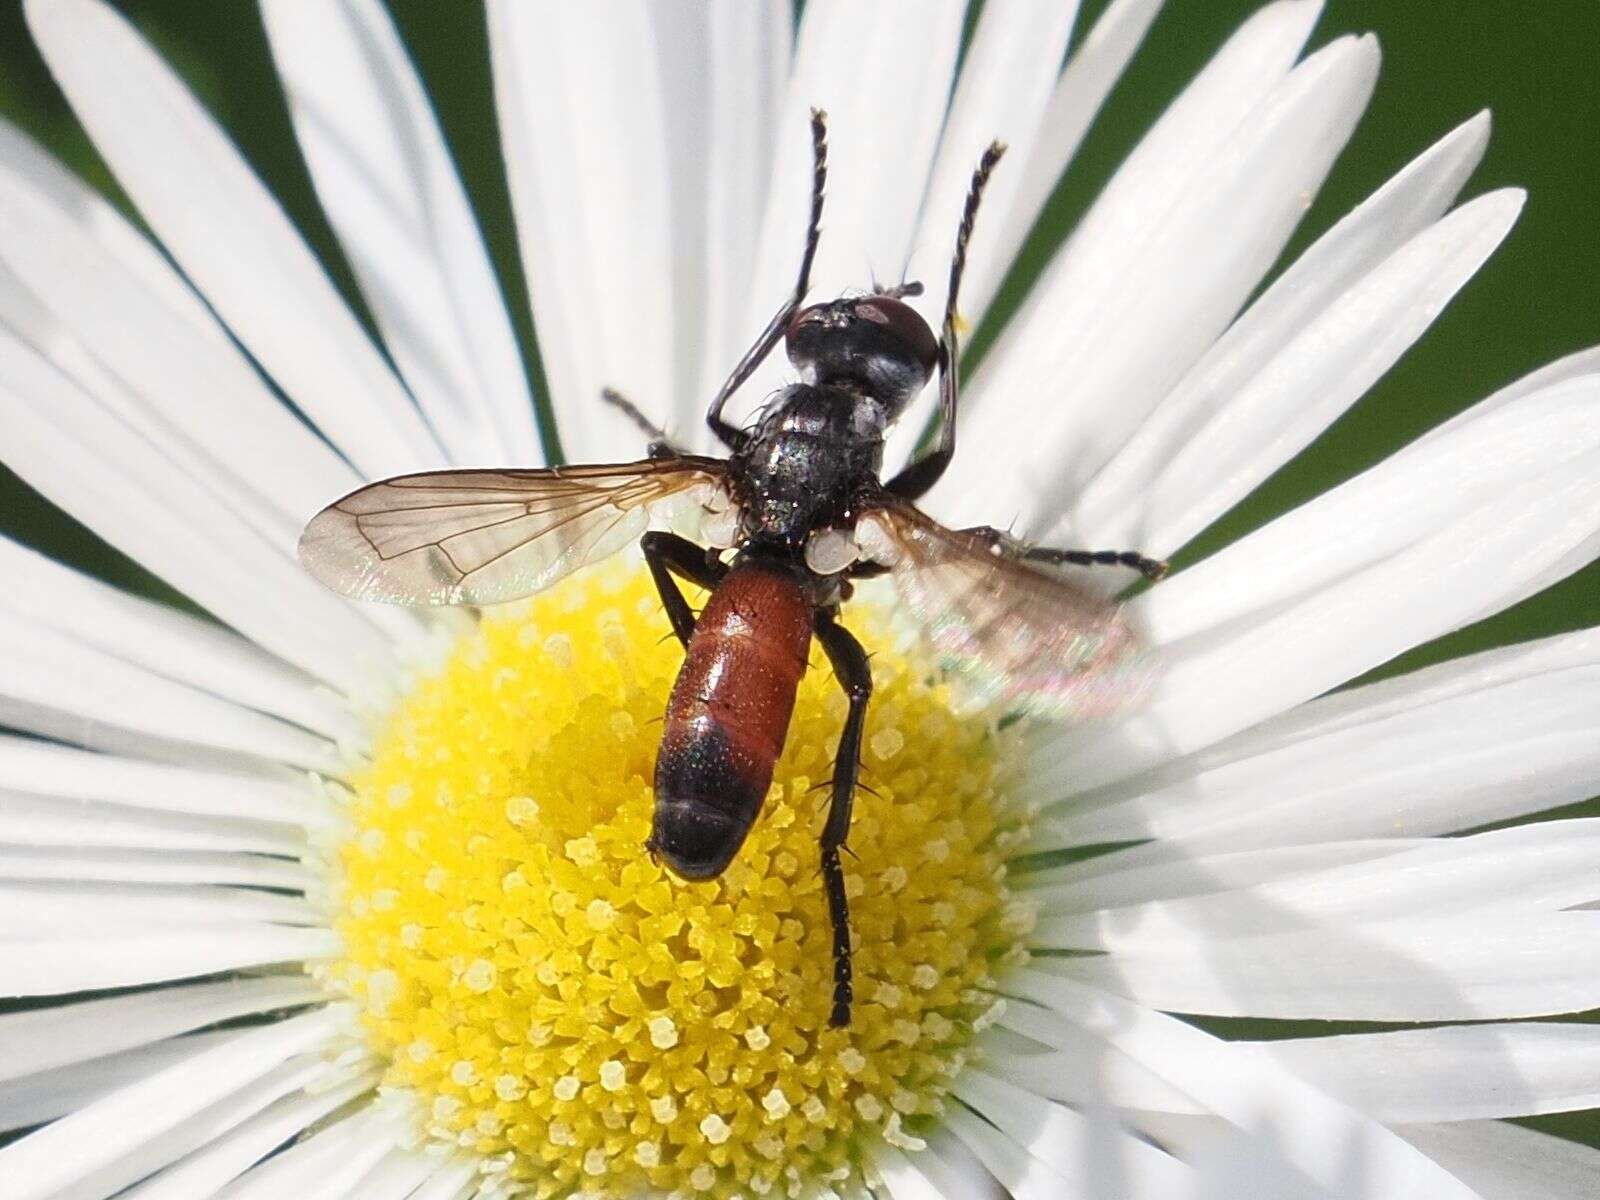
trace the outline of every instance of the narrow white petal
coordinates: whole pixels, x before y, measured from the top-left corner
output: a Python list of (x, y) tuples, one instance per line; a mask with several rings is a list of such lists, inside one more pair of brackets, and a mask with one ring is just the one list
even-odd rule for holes
[(1154, 844), (1135, 860), (1125, 852), (1009, 876), (1009, 886), (1024, 891), (1043, 913), (1072, 913), (1213, 894), (1270, 883), (1339, 865), (1382, 859), (1428, 843), (1423, 839), (1377, 839), (1310, 843), (1241, 851), (1227, 849), (1214, 853), (1195, 853), (1163, 842)]
[(1600, 1031), (1588, 1024), (1536, 1022), (1485, 1024), (1252, 1043), (1253, 1050), (1386, 1124), (1464, 1121), (1591, 1109), (1600, 1106)]
[(544, 365), (565, 455), (577, 461), (635, 457), (639, 431), (599, 400), (602, 387), (613, 386), (649, 412), (669, 412), (671, 397), (661, 394), (678, 378), (673, 359), (673, 286), (667, 153), (658, 56), (648, 7), (638, 3), (610, 5), (597, 11), (566, 6), (538, 7), (498, 0), (488, 8), (495, 91), (510, 189)]
[(12, 470), (61, 508), (251, 640), (308, 673), (347, 690), (367, 686), (374, 672), (389, 669), (390, 643), (364, 616), (306, 576), (286, 550), (271, 544), (116, 415), (95, 402), (66, 376), (0, 327), (0, 455)]
[(171, 607), (126, 594), (0, 536), (0, 572), (9, 580), (0, 607), (66, 633), (96, 648), (167, 677), (314, 730), (333, 740), (357, 739), (365, 732), (346, 707), (311, 679), (230, 632)]
[(1600, 860), (1600, 820), (1546, 821), (1462, 838), (1433, 840), (1415, 849), (1369, 861), (1330, 867), (1204, 895), (1164, 900), (1144, 900), (1085, 913), (1049, 914), (1032, 934), (1043, 944), (1082, 949), (1152, 950), (1202, 937), (1239, 937), (1319, 927), (1327, 923), (1452, 915), (1465, 920), (1482, 909), (1498, 913), (1555, 911), (1585, 903), (1600, 895), (1594, 871)]
[(1427, 1021), (1515, 1018), (1577, 1011), (1600, 1006), (1600, 914), (1585, 912), (1509, 914), (1474, 912), (1470, 916), (1331, 923), (1309, 930), (1237, 938), (1195, 937), (1185, 944), (1061, 961), (1060, 971), (1168, 1011), (1284, 1019)]
[[(79, 1180), (58, 1194), (57, 1200), (100, 1200), (123, 1195), (123, 1189), (195, 1152), (204, 1151), (267, 1108), (304, 1089), (312, 1091), (336, 1086), (351, 1073), (314, 1055), (300, 1055), (206, 1107), (189, 1118), (142, 1142), (133, 1150)], [(377, 1072), (369, 1072), (363, 1079), (364, 1088), (376, 1082)]]
[(1414, 1125), (1401, 1131), (1404, 1137), (1474, 1187), (1485, 1200), (1585, 1200), (1593, 1195), (1595, 1180), (1600, 1177), (1600, 1150), (1505, 1122), (1489, 1121), (1438, 1125)]
[[(1285, 75), (1318, 7), (1298, 4), (1268, 8), (1242, 30), (1136, 149), (1039, 281), (1030, 304), (1006, 329), (963, 400), (978, 415), (939, 495), (961, 521), (979, 509), (1002, 523), (1016, 512), (1029, 535), (1048, 535), (1068, 499), (1091, 477), (1226, 326), (1280, 251), (1363, 110), (1377, 73), (1376, 43), (1348, 38), (1331, 44)], [(976, 482), (996, 458), (1017, 464), (997, 487)]]
[(8, 218), (0, 230), (0, 276), (14, 286), (0, 287), (0, 322), (118, 415), (272, 542), (290, 549), (306, 514), (359, 482), (358, 474), (279, 401), (170, 264), (109, 203), (9, 123), (0, 122), (0, 199)]
[[(1284, 1071), (1243, 1053), (1188, 1025), (1100, 991), (1025, 969), (1008, 977), (1006, 989), (1052, 1011), (1068, 1023), (1086, 1027), (1241, 1129), (1265, 1135), (1286, 1161), (1347, 1199), (1395, 1200), (1398, 1196), (1434, 1200), (1475, 1200), (1472, 1192), (1386, 1129), (1342, 1105)], [(1365, 1179), (1351, 1180), (1346, 1173), (1351, 1160), (1363, 1164)]]
[(257, 890), (203, 885), (169, 886), (112, 883), (0, 882), (0, 938), (51, 935), (88, 935), (104, 931), (261, 921), (292, 925), (320, 924), (320, 915), (305, 899)]
[[(323, 959), (338, 953), (340, 939), (330, 930), (239, 924), (130, 933), (122, 930), (100, 937), (7, 939), (0, 942), (0, 996), (56, 995), (177, 980), (248, 967)], [(0, 1150), (0, 1166), (4, 1166), (4, 1152)]]
[[(1201, 843), (1214, 842), (1217, 852), (1235, 852), (1245, 845), (1291, 845), (1341, 839), (1442, 834), (1524, 815), (1592, 796), (1600, 762), (1589, 718), (1600, 693), (1600, 630), (1585, 630), (1474, 655), (1390, 680), (1324, 697), (1159, 770), (1052, 806), (1040, 824), (1039, 841), (1044, 846), (1162, 838), (1114, 856), (1123, 869), (1156, 868), (1197, 856)], [(1061, 764), (1049, 757), (1036, 768), (1042, 789)], [(1092, 861), (1080, 865), (1080, 873), (1092, 874), (1099, 868)], [(1297, 781), (1287, 794), (1281, 783), (1286, 777)]]
[(95, 847), (182, 851), (236, 851), (295, 857), (306, 850), (306, 840), (301, 830), (242, 819), (140, 811), (93, 802), (7, 792), (0, 808), (0, 842), (15, 846), (57, 847), (78, 850)]
[(411, 400), (373, 347), (298, 233), (217, 124), (153, 49), (115, 11), (96, 0), (29, 2), (25, 9), (35, 40), (72, 106), (121, 184), (173, 257), (232, 331), (299, 407), (356, 466), (371, 476), (441, 465), (441, 450)]
[(1013, 261), (1104, 102), (1134, 54), (1161, 7), (1164, 0), (1113, 0), (1078, 46), (1057, 81), (1028, 159), (1019, 165), (1021, 178), (1010, 209), (986, 209), (985, 220), (994, 220), (1003, 228), (994, 250), (998, 269), (1003, 272)]
[[(828, 112), (828, 179), (823, 231), (811, 281), (814, 295), (831, 297), (878, 282), (897, 283), (907, 258), (949, 99), (966, 7), (962, 0), (890, 0), (865, 6), (842, 0), (807, 4), (797, 39), (794, 67), (775, 133), (776, 157), (739, 340), (747, 346), (793, 290), (808, 221), (812, 174), (808, 111), (818, 107)], [(780, 347), (752, 377), (729, 413), (736, 419), (794, 375)]]
[(923, 1169), (929, 1156), (918, 1154), (911, 1158), (892, 1147), (883, 1145), (872, 1148), (872, 1162), (891, 1200), (949, 1200), (954, 1193), (941, 1189)]
[(235, 774), (123, 758), (30, 739), (0, 735), (0, 788), (44, 796), (98, 801), (136, 808), (197, 815), (231, 817), (310, 827), (325, 826), (334, 819), (333, 809), (301, 778), (285, 777), (287, 772), (270, 771), (253, 774)]
[[(1087, 788), (1206, 746), (1299, 704), (1423, 642), (1493, 613), (1600, 554), (1600, 450), (1600, 377), (1565, 382), (1412, 448), (1158, 587), (1134, 603), (1163, 650), (1163, 672), (1148, 708), (1090, 746), (1083, 733), (1062, 736), (1063, 760)], [(1293, 569), (1273, 558), (1286, 545)]]
[(1221, 515), (1311, 442), (1390, 368), (1508, 235), (1526, 196), (1511, 188), (1471, 201), (1409, 242), (1322, 312), (1256, 376), (1190, 437), (1157, 475), (1144, 502), (1144, 517), (1131, 543), (1144, 546), (1152, 556), (1168, 556)]
[(161, 989), (0, 1015), (0, 1079), (8, 1079), (118, 1052), (238, 1017), (301, 1006), (317, 1001), (324, 993), (306, 977), (269, 976)]
[(1076, 0), (1066, 0), (1042, 10), (1025, 0), (986, 3), (962, 62), (961, 72), (931, 172), (905, 277), (925, 282), (926, 291), (918, 306), (934, 319), (943, 312), (954, 240), (973, 170), (985, 148), (996, 139), (1007, 145), (1007, 155), (984, 193), (985, 220), (978, 224), (970, 244), (968, 269), (962, 292), (962, 314), (976, 325), (1010, 263), (1000, 249), (1004, 225), (997, 215), (1008, 212), (1022, 184), (1077, 14)]
[(9, 1131), (43, 1124), (78, 1109), (110, 1093), (214, 1047), (233, 1036), (226, 1032), (211, 1032), (139, 1046), (101, 1058), (76, 1063), (0, 1082), (0, 1131)]
[(478, 1178), (477, 1164), (469, 1159), (458, 1159), (441, 1167), (432, 1178), (416, 1189), (409, 1200), (459, 1200), (470, 1193), (469, 1185)]
[(245, 1173), (229, 1190), (230, 1200), (277, 1200), (288, 1195), (307, 1200), (339, 1200), (359, 1193), (352, 1191), (367, 1173), (393, 1149), (403, 1132), (396, 1115), (377, 1106), (368, 1106), (319, 1131)]
[(141, 735), (321, 770), (332, 769), (338, 762), (332, 746), (325, 740), (279, 720), (183, 685), (90, 647), (72, 637), (15, 617), (0, 620), (0, 712), (12, 726), (71, 739), (76, 726), (102, 724)]
[[(1483, 113), (1454, 131), (1409, 165), (1314, 244), (1228, 330), (1090, 484), (1077, 504), (1073, 525), (1082, 536), (1110, 543), (1136, 545), (1146, 534), (1147, 494), (1159, 478), (1171, 489), (1169, 463), (1188, 446), (1191, 438), (1221, 411), (1233, 411), (1234, 396), (1265, 375), (1282, 373), (1281, 357), (1306, 337), (1308, 327), (1326, 325), (1331, 311), (1342, 311), (1354, 322), (1362, 315), (1351, 311), (1352, 293), (1381, 268), (1396, 270), (1400, 248), (1421, 235), (1446, 212), (1485, 150), (1490, 126)], [(1434, 263), (1413, 249), (1412, 261), (1424, 278)]]
[(246, 1120), (124, 1194), (121, 1200), (210, 1200), (220, 1189), (262, 1158), (326, 1116), (371, 1089), (374, 1081), (369, 1074), (336, 1084), (336, 1068), (324, 1067), (319, 1078), (313, 1077), (310, 1090), (284, 1096)]
[(299, 861), (242, 853), (177, 852), (169, 850), (88, 849), (0, 845), (0, 878), (14, 880), (131, 882), (136, 883), (219, 883), (283, 889), (306, 892), (319, 881)]
[[(793, 10), (787, 0), (756, 0), (748, 3), (710, 6), (708, 17), (709, 127), (704, 169), (703, 229), (697, 235), (704, 244), (706, 269), (703, 311), (689, 314), (702, 340), (698, 385), (679, 397), (674, 432), (702, 449), (710, 445), (703, 418), (706, 406), (754, 336), (752, 309), (776, 308), (782, 294), (754, 298), (750, 288), (750, 269), (756, 255), (771, 175), (775, 141), (779, 138), (778, 118), (792, 58)], [(656, 8), (659, 18), (676, 10)], [(680, 164), (673, 162), (675, 183)], [(683, 124), (673, 121), (674, 133)]]
[[(346, 1016), (340, 1012), (327, 1009), (230, 1036), (225, 1042), (123, 1088), (0, 1150), (0, 1174), (13, 1189), (11, 1200), (42, 1200), (138, 1147), (145, 1140), (177, 1124), (299, 1054), (328, 1045)], [(14, 977), (9, 969), (0, 978)]]
[(320, 198), (402, 375), (454, 463), (539, 465), (544, 461), (522, 363), (479, 229), (425, 91), (389, 16), (375, 0), (314, 4), (277, 0), (261, 5), (262, 17), (301, 145)]
[(438, 1160), (414, 1150), (394, 1148), (357, 1182), (349, 1194), (364, 1200), (408, 1200), (413, 1197), (418, 1187), (440, 1171)]
[[(1110, 1120), (1073, 1111), (983, 1070), (965, 1071), (954, 1083), (955, 1094), (1029, 1157), (1026, 1166), (1006, 1156), (998, 1136), (969, 1137), (977, 1122), (956, 1126), (991, 1170), (1020, 1197), (1056, 1195), (1063, 1181), (1069, 1191), (1088, 1196), (1129, 1194), (1148, 1197), (1172, 1196), (1190, 1185), (1189, 1171), (1182, 1163), (1136, 1138)], [(1041, 1166), (1056, 1176), (1054, 1181), (1042, 1177)], [(1015, 1180), (1027, 1178), (1030, 1187), (1017, 1188)], [(1021, 1165), (1024, 1174), (1014, 1174)]]

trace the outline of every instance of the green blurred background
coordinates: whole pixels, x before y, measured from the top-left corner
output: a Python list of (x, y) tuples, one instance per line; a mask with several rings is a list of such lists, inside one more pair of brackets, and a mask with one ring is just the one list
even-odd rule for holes
[[(1600, 224), (1593, 209), (1600, 176), (1600, 4), (1593, 0), (1490, 1), (1448, 6), (1425, 0), (1329, 0), (1313, 45), (1347, 32), (1373, 30), (1384, 44), (1385, 68), (1368, 114), (1285, 256), (1285, 262), (1441, 134), (1485, 106), (1495, 111), (1495, 137), (1467, 195), (1514, 183), (1532, 194), (1518, 228), (1417, 347), (1323, 439), (1186, 552), (1183, 561), (1198, 557), (1371, 464), (1458, 410), (1549, 360), (1600, 341)], [(252, 0), (120, 0), (120, 4), (213, 109), (325, 260), (358, 312), (361, 304), (312, 193), (273, 73)], [(389, 0), (429, 86), (483, 224), (535, 376), (538, 370), (497, 142), (482, 11), (476, 0)], [(1239, 22), (1259, 6), (1254, 0), (1171, 0), (1057, 192), (995, 310), (1003, 319), (1139, 135)], [(19, 0), (0, 0), (0, 113), (24, 128), (125, 207), (109, 175), (78, 127), (27, 36)], [(183, 603), (153, 579), (0, 469), (0, 531), (124, 586)], [(1383, 670), (1387, 673), (1492, 645), (1600, 623), (1600, 568), (1592, 567), (1506, 613), (1413, 652)], [(1581, 1113), (1529, 1122), (1600, 1146), (1600, 1118)], [(1253, 1037), (1298, 1031), (1253, 1023), (1207, 1022), (1218, 1029)], [(1102, 12), (1108, 0), (1086, 0), (1080, 31)], [(980, 355), (997, 322), (990, 320), (971, 347)], [(1577, 807), (1600, 814), (1600, 802)]]

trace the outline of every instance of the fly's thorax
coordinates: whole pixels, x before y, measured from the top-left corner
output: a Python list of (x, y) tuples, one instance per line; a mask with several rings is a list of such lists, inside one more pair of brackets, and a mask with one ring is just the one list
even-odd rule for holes
[(888, 413), (875, 398), (853, 388), (799, 384), (789, 387), (768, 410), (735, 463), (747, 537), (799, 547), (814, 528), (842, 520), (863, 485), (876, 480), (881, 466)]

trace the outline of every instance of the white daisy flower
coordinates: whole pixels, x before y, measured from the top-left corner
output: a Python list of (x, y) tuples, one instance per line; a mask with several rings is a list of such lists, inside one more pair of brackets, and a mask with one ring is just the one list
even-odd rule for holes
[[(1112, 726), (1004, 726), (951, 712), (944, 686), (897, 650), (880, 607), (851, 607), (879, 672), (849, 866), (859, 983), (852, 1026), (826, 1027), (829, 929), (815, 865), (812, 783), (829, 775), (843, 702), (825, 669), (808, 676), (767, 815), (717, 884), (682, 886), (643, 856), (653, 728), (680, 653), (636, 564), (622, 560), (481, 620), (346, 603), (301, 572), (294, 545), (309, 515), (367, 478), (440, 466), (544, 463), (517, 345), (466, 198), (408, 55), (377, 0), (265, 0), (266, 27), (316, 189), (386, 344), (380, 354), (231, 142), (150, 47), (101, 0), (29, 0), (32, 31), (77, 114), (161, 248), (9, 125), (0, 134), (0, 449), (25, 481), (216, 617), (216, 624), (119, 592), (6, 540), (0, 550), (0, 769), (0, 993), (0, 1127), (0, 1196), (61, 1197), (871, 1196), (904, 1200), (986, 1196), (1574, 1197), (1592, 1193), (1600, 1154), (1502, 1120), (1595, 1106), (1600, 1027), (1535, 1019), (1600, 1007), (1595, 821), (1508, 822), (1600, 791), (1600, 634), (1586, 630), (1332, 693), (1373, 666), (1541, 589), (1600, 553), (1600, 352), (1577, 354), (1500, 391), (1387, 460), (1135, 599), (1163, 666), (1148, 704)], [(935, 314), (966, 179), (984, 143), (1008, 141), (972, 250), (964, 310), (976, 320), (1160, 2), (1116, 0), (1066, 58), (1074, 7), (985, 3), (957, 76), (964, 4), (809, 2), (792, 32), (788, 3), (589, 9), (495, 1), (488, 10), (497, 110), (544, 365), (564, 452), (574, 461), (636, 458), (638, 432), (595, 398), (611, 385), (704, 447), (703, 403), (790, 285), (807, 206), (807, 109), (831, 114), (829, 205), (813, 294), (914, 277)], [(1132, 153), (963, 390), (962, 446), (929, 511), (953, 524), (1010, 520), (1030, 539), (1173, 554), (1315, 438), (1401, 356), (1507, 233), (1523, 197), (1507, 190), (1456, 203), (1489, 135), (1482, 116), (1447, 134), (1252, 298), (1364, 109), (1379, 68), (1372, 38), (1342, 38), (1301, 59), (1319, 5), (1293, 0), (1266, 6), (1227, 43)], [(1230, 1044), (1171, 1014), (1393, 1024), (1387, 1031)], [(783, 377), (774, 363), (743, 394), (757, 397)]]

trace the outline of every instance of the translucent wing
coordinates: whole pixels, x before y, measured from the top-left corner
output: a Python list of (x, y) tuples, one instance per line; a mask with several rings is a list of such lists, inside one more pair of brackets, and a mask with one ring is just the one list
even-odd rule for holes
[(1019, 544), (946, 528), (909, 505), (885, 500), (868, 508), (857, 521), (856, 536), (864, 557), (888, 566), (900, 598), (944, 666), (955, 674), (975, 703), (1055, 719), (1103, 716), (1138, 701), (1152, 676), (1153, 661), (1118, 606), (1061, 576), (1024, 561)]
[(720, 459), (685, 456), (628, 463), (521, 470), (448, 470), (395, 477), (360, 488), (325, 509), (310, 521), (299, 543), (300, 560), (311, 573), (334, 590), (359, 599), (418, 605), (493, 604), (533, 594), (580, 567), (620, 550), (671, 509), (708, 500), (721, 487), (726, 467)]

